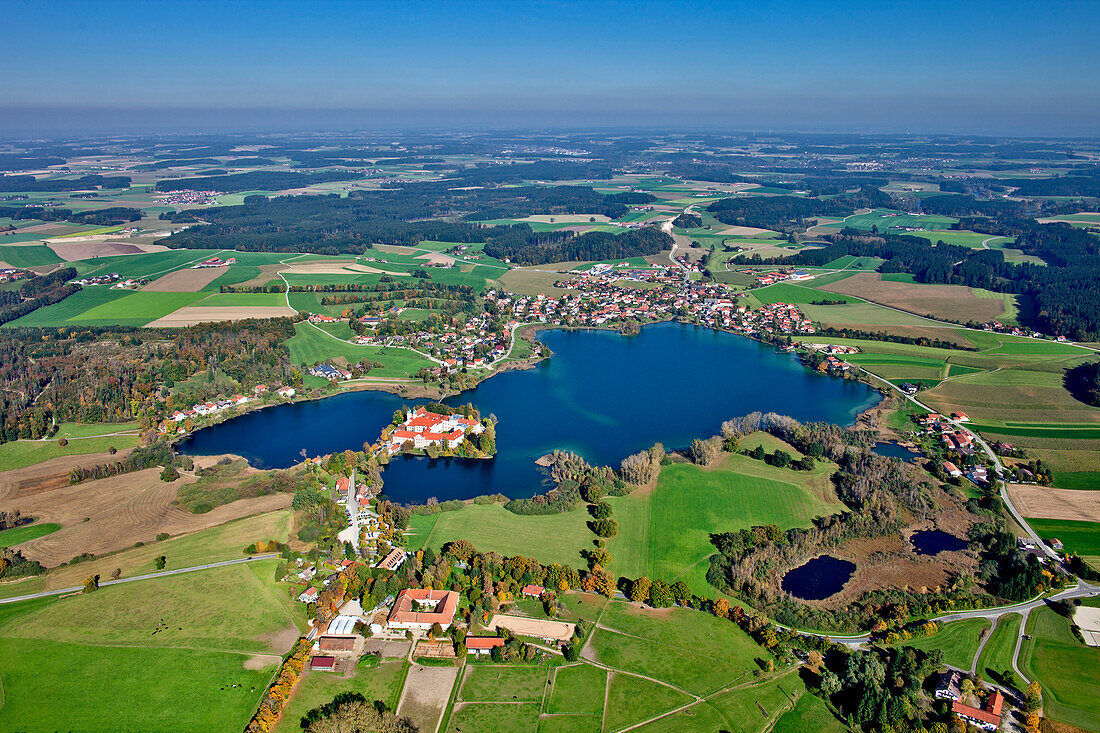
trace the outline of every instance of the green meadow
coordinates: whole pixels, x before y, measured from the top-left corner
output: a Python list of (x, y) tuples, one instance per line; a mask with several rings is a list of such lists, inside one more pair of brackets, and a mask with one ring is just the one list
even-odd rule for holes
[[(1068, 620), (1048, 608), (1039, 608), (1029, 615), (1026, 631), (1033, 639), (1023, 641), (1018, 661), (1021, 671), (1031, 679), (1037, 679), (1044, 688), (1044, 712), (1046, 717), (1090, 730), (1100, 729), (1100, 648), (1086, 646), (1071, 633)], [(1089, 606), (1097, 606), (1096, 598), (1085, 602)]]
[[(833, 495), (829, 480), (834, 467), (821, 462), (809, 473), (773, 467), (745, 456), (729, 454), (719, 466), (704, 468), (690, 464), (673, 464), (663, 468), (655, 489), (609, 499), (620, 526), (618, 535), (609, 544), (615, 574), (634, 578), (642, 575), (671, 582), (682, 579), (698, 594), (712, 596), (718, 592), (705, 581), (706, 559), (715, 551), (709, 539), (710, 533), (736, 530), (758, 524), (776, 524), (783, 528), (808, 526), (813, 518), (834, 513), (842, 508)], [(761, 442), (769, 453), (781, 448), (798, 457), (797, 451), (766, 435), (747, 437), (744, 448)]]

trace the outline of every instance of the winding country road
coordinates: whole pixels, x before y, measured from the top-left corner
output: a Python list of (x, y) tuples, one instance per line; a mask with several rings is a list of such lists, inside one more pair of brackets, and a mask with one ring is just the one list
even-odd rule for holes
[[(114, 580), (101, 581), (100, 587), (165, 577), (203, 570), (280, 557), (278, 553), (265, 553), (239, 559), (206, 564), (155, 573), (146, 574)], [(75, 586), (66, 588), (47, 591), (8, 598), (0, 599), (0, 605), (39, 598), (61, 595), (82, 591), (84, 586)]]

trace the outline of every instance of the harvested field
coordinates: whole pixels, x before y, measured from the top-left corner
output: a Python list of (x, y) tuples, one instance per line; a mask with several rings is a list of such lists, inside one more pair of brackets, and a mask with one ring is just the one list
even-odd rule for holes
[(149, 542), (159, 533), (178, 535), (218, 525), (240, 517), (276, 510), (288, 506), (292, 497), (288, 494), (279, 494), (244, 500), (221, 506), (205, 514), (193, 514), (172, 505), (179, 487), (178, 482), (166, 483), (159, 480), (160, 468), (154, 468), (68, 486), (67, 474), (63, 485), (29, 491), (10, 491), (1, 496), (5, 507), (38, 517), (42, 521), (62, 524), (62, 530), (26, 543), (20, 547), (27, 556), (49, 566), (55, 566), (85, 551), (98, 555), (133, 546), (138, 541)]
[(948, 318), (958, 320), (963, 314), (968, 319), (978, 321), (989, 321), (1005, 313), (1005, 303), (1001, 300), (976, 297), (970, 288), (961, 286), (920, 284), (882, 280), (881, 275), (874, 273), (859, 273), (842, 280), (821, 286), (820, 290), (856, 296), (873, 302), (911, 312), (936, 318)]
[(603, 223), (611, 221), (606, 215), (598, 214), (558, 214), (556, 215), (532, 215), (520, 220), (521, 221), (547, 223), (591, 223), (590, 220), (594, 218), (596, 222)]
[(451, 692), (459, 671), (457, 667), (429, 667), (413, 664), (409, 670), (396, 714), (402, 717), (409, 717), (421, 731), (436, 731), (449, 701)]
[(217, 267), (209, 267), (197, 269), (187, 268), (168, 273), (142, 288), (145, 292), (197, 292), (225, 273), (227, 268)]
[(455, 258), (448, 255), (436, 252), (431, 252), (416, 256), (417, 259), (427, 260), (431, 264), (447, 266), (453, 266), (455, 263)]
[(168, 248), (163, 245), (145, 244), (115, 241), (74, 241), (66, 239), (49, 242), (47, 246), (64, 260), (68, 262), (96, 257), (139, 254), (167, 251)]
[(486, 628), (490, 631), (494, 631), (499, 628), (505, 628), (520, 636), (526, 636), (563, 641), (567, 641), (572, 637), (574, 624), (553, 621), (532, 619), (507, 615), (497, 614), (492, 617)]
[(765, 234), (770, 234), (775, 233), (770, 230), (746, 226), (730, 226), (717, 232), (721, 235), (753, 237)]
[(5, 508), (17, 498), (29, 496), (41, 492), (69, 486), (69, 471), (77, 467), (89, 467), (124, 458), (130, 451), (127, 449), (118, 451), (114, 456), (108, 453), (90, 453), (56, 457), (24, 467), (0, 473), (0, 502)]
[(286, 274), (301, 275), (332, 274), (387, 274), (404, 276), (408, 273), (390, 272), (349, 261), (345, 266), (338, 263), (322, 262), (288, 263), (289, 266), (279, 266), (278, 271)]
[(1082, 521), (1100, 517), (1100, 491), (1091, 491), (1060, 489), (1033, 485), (1009, 484), (1007, 488), (1013, 502), (1024, 517), (1031, 518)]
[(220, 307), (186, 306), (147, 324), (146, 328), (169, 327), (184, 327), (206, 322), (227, 321), (234, 321), (253, 318), (262, 319), (294, 316), (297, 312), (286, 306)]
[[(499, 281), (508, 291), (524, 295), (535, 295), (542, 293), (555, 297), (567, 294), (574, 294), (580, 291), (554, 287), (557, 282), (568, 278), (561, 273), (533, 267), (509, 270), (499, 277)], [(540, 267), (546, 269), (545, 265)]]

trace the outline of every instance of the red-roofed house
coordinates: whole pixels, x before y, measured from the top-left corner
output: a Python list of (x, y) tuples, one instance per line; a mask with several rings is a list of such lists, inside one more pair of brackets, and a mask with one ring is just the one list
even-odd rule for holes
[(984, 730), (994, 731), (999, 728), (1002, 716), (1001, 710), (1004, 699), (1000, 692), (994, 691), (987, 699), (985, 705), (980, 709), (965, 705), (958, 701), (954, 701), (952, 705), (952, 711), (958, 717)]
[(503, 647), (504, 643), (504, 639), (499, 637), (481, 637), (467, 636), (466, 641), (467, 653), (477, 655), (489, 655), (493, 647)]
[(459, 599), (459, 594), (453, 591), (428, 589), (405, 589), (398, 594), (387, 620), (387, 627), (391, 629), (412, 629), (429, 630), (433, 623), (438, 623), (446, 631), (453, 622)]
[(545, 591), (544, 587), (539, 585), (535, 585), (526, 585), (522, 590), (522, 595), (529, 597), (538, 598), (542, 596)]

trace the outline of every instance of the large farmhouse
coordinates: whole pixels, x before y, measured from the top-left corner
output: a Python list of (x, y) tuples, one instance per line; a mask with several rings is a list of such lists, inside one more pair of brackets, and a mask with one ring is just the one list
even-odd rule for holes
[(428, 631), (434, 623), (438, 623), (443, 630), (448, 630), (454, 620), (459, 598), (458, 592), (446, 590), (420, 589), (405, 589), (400, 592), (395, 600), (387, 621), (387, 629), (416, 629)]
[(442, 415), (428, 411), (422, 406), (406, 412), (406, 420), (395, 429), (389, 439), (388, 448), (391, 453), (399, 452), (403, 446), (408, 443), (415, 449), (424, 449), (432, 445), (447, 449), (453, 449), (462, 443), (467, 433), (478, 434), (484, 431), (484, 427), (479, 421), (458, 415)]

